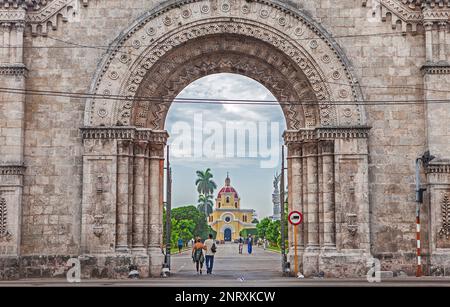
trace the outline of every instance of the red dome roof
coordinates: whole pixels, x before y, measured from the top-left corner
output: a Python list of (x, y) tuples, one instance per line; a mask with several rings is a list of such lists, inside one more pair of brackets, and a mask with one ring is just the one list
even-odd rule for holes
[(238, 198), (238, 196), (237, 192), (233, 187), (229, 186), (225, 186), (219, 191), (218, 196), (219, 199), (221, 197), (223, 193), (234, 193), (234, 197), (237, 198)]
[(221, 197), (223, 193), (234, 193), (234, 198), (236, 199), (238, 198), (238, 194), (236, 190), (231, 186), (230, 185), (230, 179), (228, 175), (227, 173), (227, 178), (225, 180), (225, 186), (219, 191), (217, 199)]

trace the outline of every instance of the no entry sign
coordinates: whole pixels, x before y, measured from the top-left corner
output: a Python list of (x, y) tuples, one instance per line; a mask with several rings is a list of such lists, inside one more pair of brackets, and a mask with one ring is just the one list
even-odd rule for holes
[(288, 220), (290, 224), (295, 225), (299, 225), (303, 220), (303, 214), (298, 211), (292, 211), (288, 216)]

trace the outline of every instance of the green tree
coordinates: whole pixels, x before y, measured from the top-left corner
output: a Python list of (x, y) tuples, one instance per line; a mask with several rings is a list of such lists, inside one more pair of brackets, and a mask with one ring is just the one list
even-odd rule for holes
[(266, 236), (267, 229), (271, 222), (271, 221), (268, 217), (264, 218), (258, 223), (256, 227), (257, 229), (257, 234), (259, 238), (265, 238)]
[(279, 235), (280, 235), (280, 221), (272, 221), (268, 226), (266, 233), (266, 238), (274, 245), (278, 245), (277, 243)]
[(195, 228), (195, 225), (193, 221), (185, 219), (179, 220), (172, 218), (171, 221), (172, 225), (171, 234), (171, 242), (172, 246), (176, 246), (178, 240), (180, 237), (183, 241), (185, 243), (190, 240), (193, 236), (193, 232)]
[(206, 221), (206, 217), (204, 213), (199, 211), (194, 205), (189, 205), (187, 206), (179, 207), (172, 209), (171, 214), (171, 218), (178, 220), (182, 220), (184, 219), (193, 221), (195, 227), (192, 233), (193, 237), (199, 236), (202, 238), (206, 238), (209, 233), (209, 228)]
[[(213, 199), (212, 201), (213, 196), (212, 195), (208, 195), (200, 194), (199, 196), (197, 209), (201, 212), (206, 212), (207, 216), (213, 212)], [(206, 206), (206, 210), (205, 208)]]
[[(208, 195), (212, 195), (217, 187), (216, 183), (212, 180), (213, 176), (210, 168), (209, 168), (204, 171), (199, 171), (199, 170), (196, 172), (197, 176), (195, 183), (196, 184), (198, 193), (206, 196)], [(205, 217), (206, 216), (208, 216), (207, 211), (207, 206), (204, 206)]]

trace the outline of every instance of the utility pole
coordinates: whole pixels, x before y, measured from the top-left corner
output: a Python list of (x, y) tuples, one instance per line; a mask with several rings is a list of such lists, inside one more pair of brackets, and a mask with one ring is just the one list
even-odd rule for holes
[(167, 146), (167, 150), (166, 173), (166, 222), (166, 248), (165, 265), (170, 271), (170, 264), (171, 244), (171, 184), (172, 186), (171, 172), (169, 156), (169, 146)]
[(280, 212), (281, 244), (282, 266), (282, 270), (283, 276), (286, 272), (286, 264), (287, 262), (285, 240), (285, 227), (284, 223), (285, 219), (285, 181), (284, 183), (285, 177), (285, 168), (284, 149), (284, 145), (282, 145), (281, 150), (281, 154), (282, 158), (281, 167), (280, 190)]
[(420, 209), (421, 205), (423, 202), (423, 192), (427, 189), (421, 188), (420, 177), (420, 163), (421, 161), (424, 168), (428, 166), (429, 162), (435, 158), (434, 156), (430, 155), (430, 151), (426, 151), (421, 157), (417, 158), (415, 162), (416, 166), (416, 244), (417, 258), (416, 277), (419, 277), (423, 275), (422, 269), (421, 254), (421, 238), (420, 236), (421, 232)]

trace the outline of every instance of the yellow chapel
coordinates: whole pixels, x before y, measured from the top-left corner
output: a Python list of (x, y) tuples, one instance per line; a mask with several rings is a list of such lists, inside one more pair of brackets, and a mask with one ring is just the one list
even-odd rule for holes
[(253, 209), (240, 209), (240, 199), (238, 193), (230, 184), (230, 179), (228, 173), (225, 181), (225, 185), (219, 192), (215, 201), (215, 208), (208, 218), (208, 223), (213, 230), (217, 232), (216, 240), (227, 242), (228, 241), (233, 241), (238, 239), (241, 231), (244, 229), (256, 229), (256, 224), (252, 223), (254, 211)]

